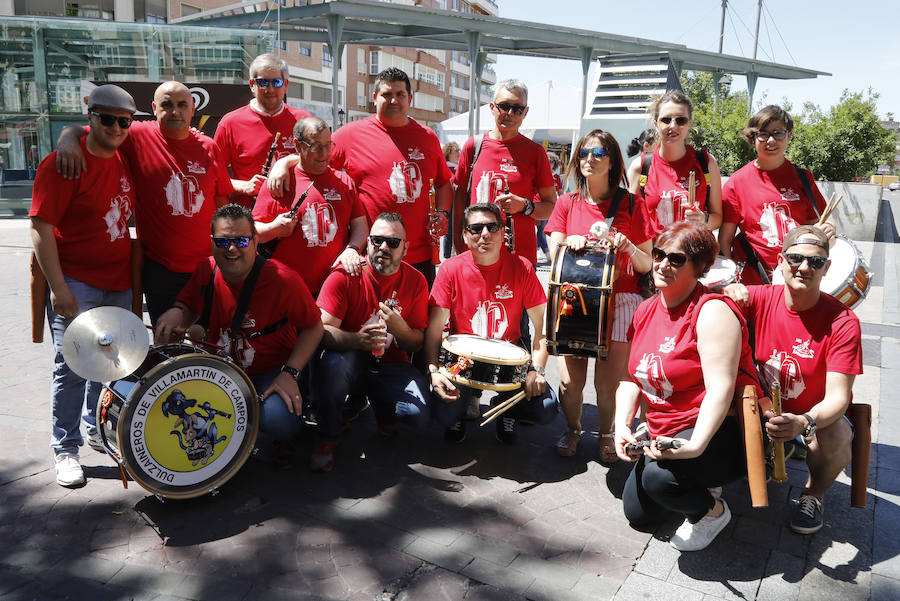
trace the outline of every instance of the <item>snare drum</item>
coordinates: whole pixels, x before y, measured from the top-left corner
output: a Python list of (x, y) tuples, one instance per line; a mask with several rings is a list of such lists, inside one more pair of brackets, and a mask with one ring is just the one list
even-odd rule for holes
[(551, 354), (606, 358), (612, 326), (614, 306), (612, 288), (616, 276), (614, 251), (607, 253), (597, 248), (583, 252), (573, 252), (563, 245), (558, 245), (553, 254), (549, 284), (545, 331), (548, 350)]
[(700, 278), (700, 282), (704, 284), (708, 289), (714, 292), (721, 292), (727, 285), (738, 282), (738, 268), (736, 262), (719, 255), (704, 277)]
[(527, 351), (509, 342), (483, 338), (472, 335), (459, 334), (449, 336), (443, 341), (440, 353), (441, 373), (455, 383), (466, 386), (483, 390), (504, 391), (513, 390), (521, 387), (525, 381), (530, 355)]
[(143, 487), (154, 494), (171, 498), (192, 498), (211, 492), (231, 478), (245, 462), (254, 446), (259, 426), (259, 406), (254, 386), (241, 369), (229, 360), (202, 352), (189, 344), (170, 344), (151, 348), (144, 362), (133, 374), (104, 386), (98, 402), (98, 428), (104, 449)]
[[(835, 245), (830, 248), (829, 255), (831, 263), (827, 273), (823, 277), (820, 283), (820, 290), (833, 296), (846, 306), (852, 309), (866, 297), (871, 282), (872, 274), (864, 257), (855, 244), (849, 239), (842, 235), (838, 235), (835, 239)], [(784, 284), (784, 278), (780, 269), (775, 268), (772, 279), (772, 284)]]

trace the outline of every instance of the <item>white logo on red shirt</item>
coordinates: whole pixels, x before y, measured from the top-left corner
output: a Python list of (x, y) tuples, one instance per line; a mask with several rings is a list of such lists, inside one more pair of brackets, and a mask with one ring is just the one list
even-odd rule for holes
[(664, 337), (664, 341), (659, 348), (659, 352), (664, 353), (668, 353), (672, 352), (675, 348), (675, 337)]
[(503, 158), (500, 163), (499, 168), (502, 172), (509, 173), (518, 173), (518, 168), (514, 163), (512, 158)]
[(810, 359), (814, 358), (815, 352), (814, 350), (810, 348), (810, 339), (803, 341), (799, 338), (795, 338), (795, 344), (792, 350), (794, 355), (803, 358)]
[(493, 339), (502, 339), (508, 328), (508, 321), (506, 311), (504, 305), (500, 303), (492, 301), (483, 301), (478, 305), (474, 314), (470, 322), (473, 333), (478, 336)]
[(127, 177), (123, 176), (120, 178), (121, 192), (126, 193), (131, 190), (131, 184)]
[(476, 198), (478, 203), (495, 203), (496, 197), (504, 192), (508, 185), (508, 181), (506, 175), (501, 173), (496, 173), (492, 171), (484, 171), (476, 187)]
[(125, 237), (129, 237), (128, 222), (131, 216), (131, 212), (128, 198), (120, 195), (111, 198), (109, 209), (103, 218), (107, 228), (110, 243)]
[(780, 383), (782, 399), (797, 399), (805, 390), (805, 384), (799, 364), (795, 358), (785, 352), (773, 349), (772, 353), (763, 366), (765, 378), (768, 383), (776, 382)]
[[(225, 349), (229, 356), (233, 358), (242, 368), (247, 369), (252, 365), (255, 354), (255, 349), (243, 335), (239, 335), (236, 339), (232, 340), (227, 329), (222, 329), (217, 344)], [(245, 316), (245, 321), (241, 328), (254, 327), (247, 325), (247, 320)], [(254, 323), (251, 319), (250, 323)]]
[(307, 205), (301, 221), (301, 229), (309, 247), (318, 246), (326, 246), (335, 238), (338, 228), (335, 211), (330, 203), (315, 203)]
[(197, 179), (191, 175), (185, 176), (174, 171), (164, 189), (167, 202), (171, 209), (173, 216), (192, 216), (200, 211), (205, 199)]
[(423, 188), (423, 184), (421, 174), (418, 165), (415, 163), (404, 162), (394, 163), (389, 179), (388, 180), (389, 186), (398, 203), (414, 203), (419, 197)]
[(789, 208), (785, 205), (774, 203), (765, 203), (759, 221), (759, 227), (768, 247), (773, 248), (777, 248), (781, 247), (782, 241), (787, 232), (797, 226), (797, 222), (791, 218)]
[[(684, 218), (684, 207), (688, 204), (689, 198), (688, 192), (684, 189), (673, 189), (661, 193), (660, 200), (656, 209), (658, 222), (664, 227)], [(686, 188), (686, 181), (684, 185)]]
[(780, 188), (779, 191), (781, 195), (782, 200), (787, 202), (798, 201), (800, 200), (800, 195), (791, 188)]
[(495, 299), (508, 299), (513, 297), (513, 292), (508, 288), (510, 287), (506, 284), (501, 285), (497, 284), (495, 292)]
[(411, 160), (423, 160), (426, 156), (416, 147), (408, 149), (408, 158)]
[(641, 359), (635, 371), (634, 377), (640, 382), (642, 390), (651, 403), (660, 404), (664, 403), (673, 393), (673, 389), (664, 372), (662, 358), (658, 355), (651, 353), (645, 353)]
[(340, 201), (342, 197), (336, 190), (329, 188), (325, 188), (323, 194), (323, 198), (327, 201)]
[(193, 161), (187, 160), (187, 169), (188, 173), (192, 173), (196, 174), (205, 175), (207, 172), (205, 167), (201, 165), (198, 161)]

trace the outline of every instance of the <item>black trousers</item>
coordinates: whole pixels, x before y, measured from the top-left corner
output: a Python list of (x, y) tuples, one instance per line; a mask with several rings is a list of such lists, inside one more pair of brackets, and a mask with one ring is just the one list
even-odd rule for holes
[(179, 293), (191, 278), (192, 273), (183, 273), (171, 271), (161, 264), (145, 256), (142, 265), (142, 284), (148, 310), (150, 316), (151, 324), (155, 326), (158, 319), (165, 311), (172, 307)]

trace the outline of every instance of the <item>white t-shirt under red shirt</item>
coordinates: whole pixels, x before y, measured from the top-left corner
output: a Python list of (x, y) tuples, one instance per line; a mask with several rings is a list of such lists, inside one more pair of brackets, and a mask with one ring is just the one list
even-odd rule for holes
[[(471, 165), (474, 152), (474, 138), (467, 140), (460, 152), (460, 158), (454, 177), (455, 184), (464, 189), (468, 184), (471, 171), (472, 175), (470, 204), (482, 202), (493, 203), (498, 195), (504, 194), (507, 189), (511, 193), (527, 199), (533, 199), (540, 188), (555, 187), (555, 182), (545, 148), (520, 134), (509, 140), (496, 140), (484, 133), (482, 146), (474, 166)], [(519, 213), (513, 215), (516, 253), (535, 265), (537, 248), (535, 232), (536, 222), (532, 217)]]
[[(661, 157), (659, 149), (653, 149), (653, 156), (644, 191), (648, 214), (654, 227), (654, 237), (668, 225), (683, 220), (689, 197), (688, 186), (690, 170), (695, 172), (695, 203), (701, 211), (707, 210), (706, 205), (707, 190), (706, 175), (697, 159), (695, 149), (687, 144), (684, 156), (677, 160), (670, 162)], [(642, 162), (646, 153), (641, 153)], [(707, 163), (709, 163), (709, 158), (707, 153)], [(706, 153), (705, 149), (700, 152)]]
[[(253, 210), (254, 219), (263, 223), (270, 223), (280, 214), (290, 211), (302, 194), (309, 188), (309, 194), (297, 210), (298, 223), (292, 235), (281, 239), (273, 256), (299, 273), (313, 294), (317, 294), (331, 270), (331, 266), (345, 248), (349, 240), (349, 225), (351, 220), (366, 215), (348, 175), (328, 167), (325, 172), (312, 178), (298, 167), (292, 170), (289, 193), (280, 199), (274, 199), (265, 187), (261, 189)], [(316, 182), (310, 189), (310, 182)]]
[(500, 251), (500, 257), (493, 265), (483, 266), (476, 264), (471, 250), (446, 260), (439, 269), (432, 288), (429, 304), (450, 310), (449, 328), (450, 334), (472, 334), (486, 338), (518, 343), (521, 336), (520, 325), (523, 311), (546, 303), (546, 295), (532, 266), (525, 258), (511, 254), (505, 248)]
[(53, 225), (59, 259), (63, 274), (100, 289), (122, 291), (131, 287), (130, 257), (131, 253), (131, 242), (128, 224), (134, 206), (134, 187), (130, 171), (119, 153), (110, 158), (100, 158), (88, 152), (85, 144), (86, 136), (79, 140), (87, 167), (79, 178), (68, 180), (57, 173), (55, 166), (56, 152), (52, 152), (39, 165), (34, 183), (30, 216), (39, 218)]
[(336, 130), (332, 137), (335, 145), (330, 165), (338, 170), (345, 170), (355, 183), (370, 224), (384, 211), (398, 212), (403, 218), (410, 247), (404, 260), (412, 264), (428, 261), (432, 256), (432, 240), (429, 228), (429, 182), (438, 187), (450, 181), (452, 175), (446, 164), (439, 140), (432, 130), (411, 119), (404, 127), (390, 127), (385, 125), (374, 115), (365, 119), (352, 122)]
[[(261, 174), (276, 133), (281, 133), (272, 160), (273, 164), (280, 158), (296, 153), (295, 141), (293, 131), (295, 123), (301, 119), (311, 115), (308, 111), (284, 105), (276, 115), (270, 115), (259, 112), (248, 104), (225, 115), (218, 125), (214, 137), (223, 165), (230, 166), (233, 179), (250, 180), (254, 175)], [(253, 197), (241, 195), (235, 201), (249, 208)]]
[[(783, 239), (787, 232), (799, 225), (808, 224), (817, 220), (818, 216), (804, 190), (794, 165), (786, 159), (781, 166), (773, 170), (766, 171), (759, 169), (753, 160), (732, 175), (723, 187), (723, 204), (724, 222), (738, 224), (753, 249), (770, 275), (777, 263), (777, 256), (782, 250)], [(826, 203), (810, 173), (806, 172), (819, 214), (824, 210)], [(744, 267), (741, 280), (746, 284), (763, 283), (755, 269)], [(736, 242), (732, 249), (737, 261), (742, 261), (746, 253)]]
[(784, 301), (784, 285), (749, 286), (750, 304), (747, 317), (754, 325), (756, 338), (755, 345), (755, 358), (769, 386), (777, 380), (780, 384), (783, 410), (795, 414), (805, 413), (824, 398), (827, 372), (857, 375), (862, 373), (861, 331), (858, 318), (852, 311), (830, 295), (822, 293), (817, 304), (810, 309), (800, 312), (790, 311)]
[(187, 138), (179, 140), (164, 137), (156, 121), (132, 122), (127, 138), (118, 151), (126, 157), (133, 176), (136, 193), (135, 217), (138, 234), (146, 256), (174, 272), (191, 273), (200, 260), (210, 255), (210, 223), (216, 208), (215, 197), (229, 195), (233, 190), (227, 171), (218, 156), (213, 139), (191, 128)]

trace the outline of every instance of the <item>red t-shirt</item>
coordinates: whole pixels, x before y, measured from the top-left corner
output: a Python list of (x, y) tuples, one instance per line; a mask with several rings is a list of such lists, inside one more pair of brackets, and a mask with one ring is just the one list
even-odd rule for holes
[[(482, 146), (475, 165), (471, 165), (474, 152), (474, 138), (469, 138), (463, 146), (454, 179), (457, 186), (465, 188), (472, 172), (470, 204), (481, 202), (493, 203), (498, 195), (503, 194), (506, 189), (511, 193), (524, 198), (534, 198), (539, 188), (554, 187), (555, 183), (547, 154), (542, 146), (520, 134), (510, 140), (494, 140), (487, 134), (483, 134)], [(532, 217), (519, 213), (513, 215), (516, 253), (535, 264), (537, 259), (537, 248), (535, 232), (536, 222)]]
[(56, 151), (41, 160), (34, 182), (30, 216), (39, 218), (53, 225), (59, 259), (63, 274), (100, 289), (122, 291), (131, 287), (131, 273), (130, 269), (131, 241), (128, 225), (134, 206), (134, 186), (130, 171), (119, 153), (110, 158), (97, 157), (86, 150), (86, 135), (79, 140), (87, 168), (79, 178), (69, 181), (57, 173), (55, 167)]
[(400, 127), (387, 127), (374, 115), (365, 119), (352, 122), (338, 129), (332, 137), (335, 144), (330, 166), (346, 171), (357, 186), (358, 193), (371, 224), (382, 211), (398, 212), (404, 219), (410, 248), (404, 260), (412, 264), (429, 260), (432, 255), (432, 240), (429, 228), (429, 180), (436, 188), (449, 181), (452, 175), (446, 164), (439, 140), (432, 130), (411, 119), (407, 125)]
[[(216, 271), (209, 326), (205, 340), (223, 347), (250, 376), (263, 374), (284, 364), (294, 348), (299, 330), (310, 328), (321, 319), (313, 299), (300, 277), (292, 270), (275, 260), (268, 260), (262, 268), (241, 326), (240, 336), (232, 341), (230, 337), (230, 327), (243, 286), (228, 283), (223, 278), (220, 269)], [(215, 261), (211, 256), (199, 263), (191, 278), (176, 298), (198, 315), (202, 314), (204, 302), (203, 287), (208, 285)], [(287, 322), (274, 332), (253, 338), (250, 335), (282, 320)]]
[[(575, 192), (560, 196), (544, 229), (546, 233), (558, 232), (566, 235), (587, 235), (592, 225), (598, 221), (605, 221), (613, 199), (602, 202), (599, 206), (593, 202), (582, 199)], [(635, 195), (633, 212), (629, 214), (629, 200), (627, 191), (621, 199), (612, 223), (614, 227), (636, 245), (644, 243), (653, 237), (645, 206), (639, 195)], [(618, 253), (616, 258), (617, 268), (619, 275), (614, 284), (615, 292), (641, 293), (638, 283), (638, 275), (635, 273), (629, 253)]]
[(524, 257), (513, 255), (502, 248), (498, 261), (489, 266), (476, 265), (471, 250), (446, 260), (438, 270), (431, 293), (430, 304), (450, 310), (449, 327), (450, 334), (472, 334), (486, 338), (518, 343), (521, 333), (519, 328), (523, 309), (528, 309), (546, 303), (546, 294), (533, 268)]
[[(428, 324), (427, 282), (424, 276), (404, 261), (398, 272), (390, 276), (382, 276), (366, 266), (360, 276), (351, 276), (339, 266), (328, 276), (317, 298), (318, 307), (341, 321), (340, 329), (349, 332), (357, 332), (364, 325), (377, 321), (378, 299), (387, 302), (394, 301), (394, 310), (399, 312), (410, 328), (425, 330)], [(393, 337), (389, 334), (389, 343), (381, 362), (409, 362), (409, 356), (393, 341)], [(377, 293), (375, 287), (369, 275), (373, 276), (378, 288)]]
[[(701, 166), (697, 160), (695, 149), (687, 144), (684, 156), (676, 161), (670, 162), (662, 158), (658, 149), (653, 150), (653, 157), (644, 191), (648, 214), (654, 226), (654, 237), (669, 224), (683, 220), (688, 199), (688, 184), (690, 170), (695, 172), (695, 202), (700, 210), (706, 210), (707, 185), (706, 177)], [(708, 152), (704, 149), (704, 153), (709, 164)], [(646, 153), (641, 153), (642, 162)]]
[[(250, 180), (255, 174), (261, 174), (276, 133), (281, 133), (272, 162), (297, 152), (293, 132), (294, 125), (298, 120), (311, 115), (308, 111), (284, 105), (281, 111), (273, 116), (263, 114), (255, 110), (248, 104), (225, 115), (218, 125), (214, 137), (221, 161), (226, 166), (230, 166), (233, 179)], [(234, 201), (249, 207), (252, 201), (252, 196), (240, 195)]]
[(658, 295), (644, 301), (636, 310), (629, 333), (631, 348), (628, 367), (632, 380), (639, 386), (647, 403), (647, 424), (652, 436), (672, 436), (681, 431), (693, 427), (706, 392), (697, 344), (696, 322), (702, 305), (709, 300), (718, 299), (726, 302), (741, 322), (741, 351), (736, 386), (756, 384), (746, 325), (741, 313), (731, 300), (721, 295), (709, 293), (700, 283), (688, 299), (676, 307), (668, 308), (663, 305)]
[(173, 272), (190, 273), (200, 260), (210, 255), (210, 223), (216, 208), (215, 197), (229, 195), (233, 190), (227, 171), (219, 160), (213, 139), (191, 128), (189, 136), (181, 141), (164, 137), (156, 121), (132, 122), (127, 138), (120, 148), (131, 169), (136, 189), (135, 220), (145, 255)]
[(312, 178), (298, 167), (291, 172), (290, 195), (275, 200), (265, 187), (261, 189), (253, 210), (253, 217), (261, 223), (269, 223), (279, 215), (290, 210), (312, 181), (316, 182), (297, 211), (298, 223), (292, 235), (280, 240), (273, 256), (295, 270), (302, 277), (313, 294), (317, 294), (331, 270), (331, 266), (349, 242), (349, 225), (351, 220), (366, 215), (348, 175), (329, 168), (323, 173)]
[[(787, 232), (797, 226), (813, 222), (818, 218), (797, 174), (795, 166), (786, 159), (780, 167), (769, 171), (760, 170), (752, 160), (732, 175), (723, 187), (723, 204), (724, 222), (736, 223), (744, 233), (751, 246), (770, 275), (777, 263), (777, 256), (782, 250), (783, 239)], [(810, 187), (820, 214), (825, 209), (826, 202), (811, 176)], [(762, 282), (756, 270), (745, 266), (742, 275), (742, 282), (753, 284)], [(746, 255), (739, 244), (732, 244), (736, 261), (742, 261)]]
[(829, 295), (822, 292), (819, 302), (812, 308), (801, 312), (789, 311), (784, 300), (784, 285), (749, 286), (750, 304), (747, 317), (755, 326), (755, 357), (768, 384), (778, 381), (780, 385), (783, 410), (795, 414), (807, 412), (825, 397), (826, 372), (860, 375), (863, 369), (862, 362), (861, 335), (859, 320), (854, 312)]

